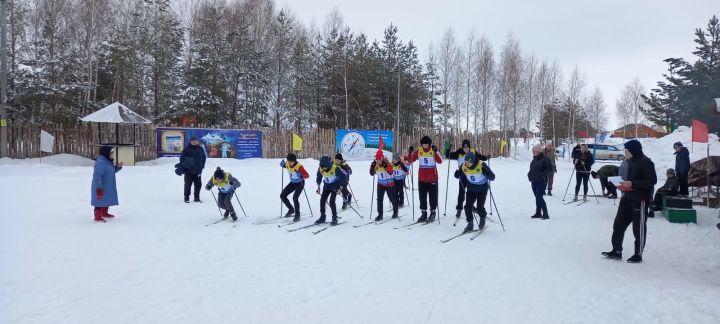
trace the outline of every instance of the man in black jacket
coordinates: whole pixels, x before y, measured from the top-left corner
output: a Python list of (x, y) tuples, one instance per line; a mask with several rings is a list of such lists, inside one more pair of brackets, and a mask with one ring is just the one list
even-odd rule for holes
[(586, 144), (581, 144), (579, 152), (578, 150), (573, 156), (573, 162), (575, 166), (576, 174), (576, 182), (574, 200), (577, 201), (581, 183), (582, 181), (583, 187), (583, 200), (586, 200), (588, 189), (588, 182), (590, 175), (591, 168), (594, 162), (594, 159), (592, 153), (590, 153)]
[[(452, 146), (448, 147), (445, 151), (445, 158), (452, 160), (457, 160), (458, 166), (458, 170), (461, 170), (465, 159), (465, 155), (472, 153), (476, 155), (474, 156), (482, 162), (487, 161), (487, 157), (483, 155), (478, 153), (476, 149), (472, 147), (470, 141), (465, 138), (462, 142), (462, 147), (455, 151), (451, 152)], [(461, 181), (459, 181), (459, 185), (457, 202), (456, 209), (456, 218), (460, 218), (461, 214), (464, 209), (464, 202), (466, 194), (465, 189), (465, 184)]]
[(184, 171), (184, 201), (189, 204), (190, 187), (194, 185), (194, 202), (202, 202), (199, 197), (201, 186), (202, 188), (201, 179), (201, 175), (205, 165), (206, 159), (205, 153), (199, 145), (199, 140), (195, 137), (190, 138), (190, 145), (183, 149), (180, 158), (180, 163)]
[(528, 179), (531, 183), (531, 187), (535, 197), (535, 201), (536, 209), (535, 214), (530, 217), (533, 218), (549, 219), (546, 203), (543, 196), (549, 174), (553, 171), (550, 161), (542, 152), (542, 146), (538, 144), (532, 148), (533, 156), (533, 160), (531, 161), (529, 171), (527, 175)]
[(626, 229), (631, 223), (633, 226), (633, 232), (635, 239), (635, 254), (626, 261), (632, 263), (642, 262), (642, 253), (644, 248), (646, 236), (646, 207), (653, 188), (657, 181), (654, 163), (643, 154), (641, 143), (636, 140), (631, 140), (625, 143), (625, 155), (629, 162), (627, 181), (622, 182), (618, 189), (623, 192), (613, 226), (612, 243), (613, 249), (608, 252), (601, 252), (605, 257), (618, 260), (622, 258), (622, 245)]
[(676, 142), (673, 146), (675, 153), (676, 157), (675, 170), (679, 185), (679, 194), (686, 196), (689, 194), (688, 189), (688, 177), (690, 168), (689, 151), (683, 146), (681, 142)]

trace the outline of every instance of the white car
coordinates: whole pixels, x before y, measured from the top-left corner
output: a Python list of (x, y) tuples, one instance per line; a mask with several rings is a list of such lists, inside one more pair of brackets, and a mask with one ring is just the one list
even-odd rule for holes
[(588, 148), (590, 152), (595, 154), (595, 160), (616, 160), (621, 161), (625, 159), (624, 152), (624, 148), (620, 145), (598, 144), (587, 144)]

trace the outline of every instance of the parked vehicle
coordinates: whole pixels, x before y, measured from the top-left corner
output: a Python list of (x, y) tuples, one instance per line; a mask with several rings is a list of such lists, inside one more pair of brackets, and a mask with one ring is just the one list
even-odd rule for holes
[(621, 161), (625, 159), (624, 153), (624, 149), (621, 145), (599, 144), (587, 144), (589, 151), (595, 155), (595, 160), (616, 160)]

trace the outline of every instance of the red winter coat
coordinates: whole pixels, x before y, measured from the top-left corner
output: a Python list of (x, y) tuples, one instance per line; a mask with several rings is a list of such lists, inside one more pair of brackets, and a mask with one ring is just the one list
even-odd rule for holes
[[(425, 182), (434, 183), (438, 182), (438, 175), (437, 168), (419, 168), (418, 179), (419, 182)], [(409, 162), (413, 163), (418, 160), (418, 150), (422, 150), (426, 153), (431, 151), (433, 148), (423, 149), (422, 147), (412, 153), (409, 157)], [(442, 160), (438, 152), (434, 152), (434, 159), (437, 164), (441, 164)]]

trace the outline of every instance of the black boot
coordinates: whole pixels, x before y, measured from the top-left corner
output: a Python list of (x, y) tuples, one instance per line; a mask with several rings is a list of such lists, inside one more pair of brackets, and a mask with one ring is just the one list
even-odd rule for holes
[(297, 222), (300, 221), (301, 218), (299, 213), (298, 213), (294, 215), (293, 222)]
[(315, 224), (322, 224), (326, 222), (326, 217), (325, 215), (321, 215), (315, 222)]
[(293, 217), (295, 213), (296, 212), (292, 209), (289, 209), (285, 215), (284, 217), (286, 218)]
[(330, 224), (331, 226), (335, 226), (338, 225), (338, 217), (333, 215), (332, 220)]
[(611, 250), (613, 251), (605, 252), (600, 253), (607, 258), (615, 260), (621, 260), (622, 258), (622, 253), (619, 251)]
[(540, 209), (536, 209), (535, 215), (534, 213), (531, 217), (532, 218), (542, 218), (541, 211)]
[(627, 260), (628, 263), (641, 263), (642, 261), (642, 255), (640, 254), (634, 254), (633, 256), (628, 259)]
[(392, 216), (391, 218), (393, 219), (397, 219), (399, 216), (397, 211), (395, 211)]
[(548, 190), (547, 193), (548, 196), (552, 196), (551, 190)]
[(421, 217), (416, 221), (419, 223), (423, 222), (427, 222), (428, 220), (427, 215), (427, 211), (423, 210), (421, 212)]
[(545, 208), (542, 208), (542, 219), (547, 220), (545, 219), (549, 219), (549, 215), (548, 214), (546, 206)]
[(428, 218), (428, 222), (433, 222), (435, 220), (436, 216), (436, 212), (435, 210), (431, 210), (430, 215)]
[(468, 233), (473, 231), (474, 230), (474, 226), (472, 222), (468, 222), (467, 226), (464, 228), (463, 233)]
[(347, 200), (343, 200), (343, 203), (341, 209), (344, 210), (348, 208), (349, 204)]
[(224, 219), (228, 218), (228, 217), (230, 213), (230, 212), (229, 210), (225, 210), (224, 215), (223, 213), (223, 217)]
[(231, 217), (233, 221), (237, 221), (238, 218), (235, 212), (230, 212), (230, 217)]
[(383, 220), (383, 215), (379, 215), (373, 220), (377, 222), (378, 222), (382, 220)]
[(483, 230), (485, 227), (485, 223), (486, 219), (485, 217), (481, 217), (479, 221), (478, 228), (479, 230)]
[(461, 217), (462, 211), (461, 209), (457, 209), (456, 212), (456, 213), (455, 217), (459, 219)]

